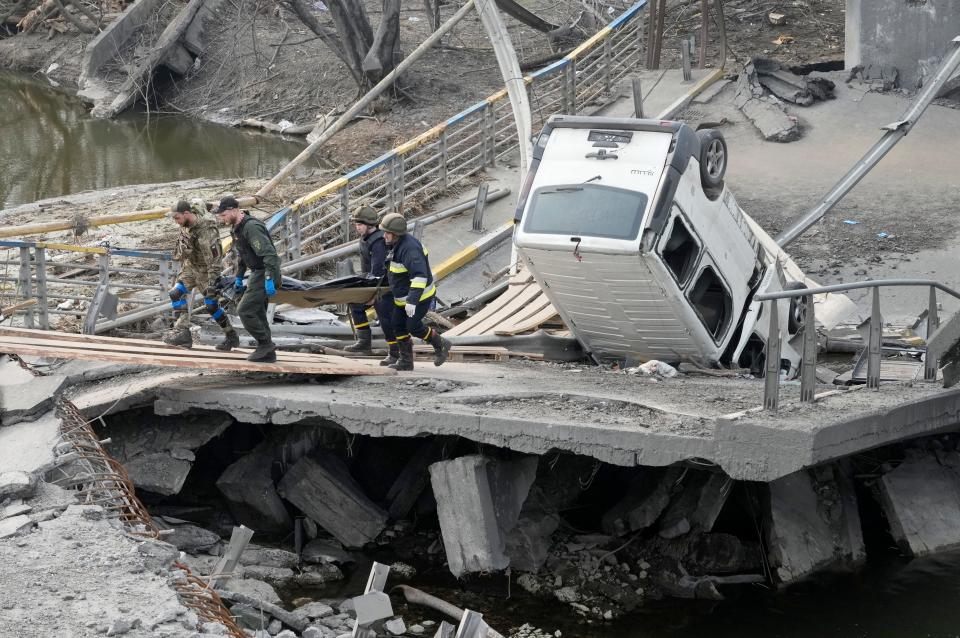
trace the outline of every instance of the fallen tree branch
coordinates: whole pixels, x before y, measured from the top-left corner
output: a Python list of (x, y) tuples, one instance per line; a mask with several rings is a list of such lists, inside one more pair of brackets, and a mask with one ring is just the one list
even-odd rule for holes
[(54, 0), (55, 3), (62, 16), (71, 24), (83, 33), (90, 34), (94, 33), (96, 29), (83, 23), (81, 19), (66, 10), (66, 8), (61, 0)]

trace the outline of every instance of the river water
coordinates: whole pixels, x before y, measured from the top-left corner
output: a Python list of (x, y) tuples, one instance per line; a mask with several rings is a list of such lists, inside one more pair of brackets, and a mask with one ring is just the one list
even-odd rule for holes
[(303, 141), (285, 141), (277, 136), (237, 129), (177, 116), (148, 116), (142, 112), (127, 114), (113, 121), (93, 120), (79, 101), (38, 82), (8, 73), (0, 73), (0, 209), (45, 198), (87, 190), (141, 183), (156, 183), (196, 178), (270, 177), (303, 149)]

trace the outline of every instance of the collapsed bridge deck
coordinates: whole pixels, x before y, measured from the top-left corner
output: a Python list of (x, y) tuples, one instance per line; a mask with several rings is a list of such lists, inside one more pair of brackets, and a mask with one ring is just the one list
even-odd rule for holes
[[(821, 386), (820, 400), (813, 404), (800, 404), (798, 385), (783, 387), (784, 400), (777, 412), (762, 411), (762, 380), (689, 374), (671, 379), (640, 377), (592, 368), (574, 368), (527, 362), (485, 364), (449, 363), (438, 369), (419, 366), (412, 376), (325, 378), (312, 385), (208, 377), (146, 389), (143, 399), (160, 415), (174, 415), (196, 410), (222, 410), (242, 422), (281, 425), (322, 420), (332, 422), (351, 433), (376, 437), (453, 436), (526, 453), (542, 454), (554, 449), (576, 453), (621, 466), (662, 466), (689, 460), (713, 462), (736, 480), (770, 481), (807, 467), (880, 446), (956, 426), (960, 413), (960, 391), (946, 390), (935, 384), (885, 384), (880, 392), (860, 388), (836, 391), (833, 386)], [(107, 392), (102, 400), (114, 400)]]

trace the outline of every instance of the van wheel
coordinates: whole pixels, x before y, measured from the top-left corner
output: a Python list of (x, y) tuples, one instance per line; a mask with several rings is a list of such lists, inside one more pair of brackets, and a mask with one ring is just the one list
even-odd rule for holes
[[(791, 297), (788, 314), (788, 333), (792, 335), (797, 334), (804, 325), (807, 310), (806, 297)], [(802, 282), (789, 282), (784, 286), (784, 290), (804, 290), (807, 288)]]
[(721, 132), (715, 129), (707, 129), (697, 132), (700, 139), (700, 172), (702, 185), (705, 191), (717, 191), (722, 190), (728, 157), (726, 142)]

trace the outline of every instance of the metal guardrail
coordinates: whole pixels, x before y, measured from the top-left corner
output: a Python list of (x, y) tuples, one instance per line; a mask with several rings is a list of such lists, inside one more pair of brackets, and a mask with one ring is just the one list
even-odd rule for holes
[[(960, 293), (935, 280), (915, 279), (883, 279), (757, 294), (753, 300), (767, 303), (766, 309), (769, 319), (769, 328), (766, 352), (764, 410), (776, 410), (779, 402), (780, 360), (782, 340), (780, 329), (778, 300), (804, 298), (802, 337), (800, 402), (815, 402), (817, 347), (813, 295), (864, 289), (872, 289), (872, 304), (867, 345), (867, 388), (879, 389), (880, 379), (882, 339), (882, 317), (880, 307), (880, 287), (924, 286), (929, 288), (929, 301), (927, 319), (927, 343), (940, 325), (937, 304), (937, 289), (959, 300)], [(937, 375), (939, 354), (928, 349), (924, 359), (924, 381), (934, 381)]]
[[(273, 215), (266, 225), (275, 234), (278, 250), (287, 262), (298, 260), (304, 255), (350, 241), (352, 229), (349, 218), (352, 209), (363, 204), (398, 210), (414, 202), (423, 202), (447, 193), (454, 186), (484, 169), (495, 165), (519, 145), (506, 89), (497, 92), (390, 151), (337, 179), (299, 198), (290, 206)], [(648, 0), (640, 0), (609, 24), (561, 59), (525, 77), (532, 110), (534, 130), (538, 130), (555, 113), (574, 113), (611, 95), (616, 84), (639, 65), (643, 24), (640, 15)]]
[[(164, 296), (172, 285), (175, 265), (170, 253), (100, 247), (87, 247), (45, 242), (25, 242), (0, 240), (0, 306), (35, 298), (37, 304), (17, 312), (24, 326), (30, 328), (50, 329), (51, 316), (83, 316), (82, 333), (93, 334), (100, 315), (116, 316), (116, 303), (135, 306), (152, 305)], [(78, 305), (76, 309), (57, 309), (58, 304), (72, 300)], [(95, 262), (77, 261), (77, 257), (95, 256)]]

